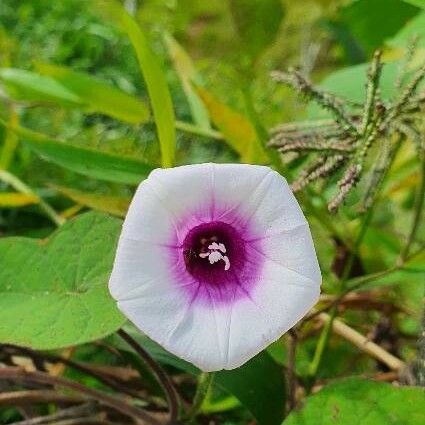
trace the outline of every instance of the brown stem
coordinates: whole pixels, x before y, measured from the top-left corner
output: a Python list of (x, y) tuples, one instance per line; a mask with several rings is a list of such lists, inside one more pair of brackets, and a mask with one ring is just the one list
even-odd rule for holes
[(0, 380), (5, 379), (14, 379), (28, 382), (60, 386), (66, 388), (76, 391), (92, 399), (96, 400), (101, 404), (112, 408), (132, 418), (139, 423), (143, 423), (144, 422), (151, 425), (160, 425), (160, 422), (143, 410), (127, 403), (122, 400), (104, 393), (95, 389), (85, 386), (77, 382), (60, 377), (56, 377), (42, 372), (30, 372), (18, 367), (6, 367), (4, 368), (0, 368)]
[(62, 409), (53, 414), (49, 415), (39, 416), (28, 419), (22, 421), (16, 422), (12, 425), (38, 425), (48, 423), (53, 423), (57, 425), (58, 421), (62, 419), (77, 418), (81, 419), (82, 416), (87, 415), (93, 414), (94, 410), (95, 404), (91, 402), (80, 405), (74, 406), (68, 408)]
[(65, 395), (52, 390), (23, 390), (21, 391), (4, 392), (0, 394), (0, 406), (12, 406), (39, 403), (64, 403), (68, 404), (79, 403), (85, 400), (85, 397)]
[(55, 363), (61, 363), (96, 379), (111, 388), (133, 397), (141, 399), (140, 394), (136, 391), (135, 391), (105, 375), (87, 366), (75, 361), (56, 355), (45, 353), (40, 353), (25, 347), (21, 347), (9, 344), (2, 344), (0, 347), (9, 348), (18, 352), (22, 353), (35, 360), (41, 361), (39, 360)]
[(170, 415), (169, 424), (176, 424), (178, 419), (179, 409), (179, 402), (177, 392), (171, 380), (162, 368), (150, 355), (144, 348), (139, 345), (137, 341), (121, 328), (118, 331), (118, 335), (129, 345), (130, 345), (152, 371), (155, 375), (165, 394), (168, 402)]

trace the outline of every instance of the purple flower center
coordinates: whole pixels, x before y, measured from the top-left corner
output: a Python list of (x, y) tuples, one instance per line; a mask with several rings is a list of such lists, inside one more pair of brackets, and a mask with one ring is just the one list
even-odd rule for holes
[(229, 280), (228, 274), (230, 270), (237, 272), (244, 265), (245, 259), (245, 244), (237, 232), (231, 225), (218, 221), (198, 225), (189, 232), (184, 241), (183, 248), (184, 261), (188, 272), (196, 279), (212, 285), (218, 284), (224, 280)]
[(228, 304), (242, 298), (250, 298), (251, 292), (258, 281), (264, 259), (261, 253), (261, 241), (254, 239), (246, 227), (239, 228), (222, 221), (212, 221), (207, 223), (202, 223), (192, 227), (187, 234), (179, 251), (181, 256), (179, 261), (174, 259), (184, 267), (185, 272), (176, 270), (176, 277), (183, 291), (187, 293), (190, 303), (197, 302), (210, 305)]

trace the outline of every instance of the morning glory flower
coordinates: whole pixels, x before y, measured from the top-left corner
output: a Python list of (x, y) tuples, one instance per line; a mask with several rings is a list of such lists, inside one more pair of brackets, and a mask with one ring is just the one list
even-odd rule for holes
[(155, 170), (140, 184), (130, 206), (121, 234), (109, 286), (110, 291), (124, 315), (139, 329), (170, 352), (206, 371), (236, 368), (260, 352), (298, 322), (317, 301), (320, 290), (321, 276), (308, 224), (285, 179), (269, 167), (238, 164), (202, 164)]

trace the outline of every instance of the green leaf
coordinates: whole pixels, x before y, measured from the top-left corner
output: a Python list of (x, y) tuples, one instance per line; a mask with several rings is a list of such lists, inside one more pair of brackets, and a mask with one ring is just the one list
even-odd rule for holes
[(122, 326), (125, 320), (118, 310), (108, 291), (107, 284), (112, 267), (116, 243), (121, 227), (121, 221), (98, 213), (87, 213), (69, 221), (46, 240), (41, 240), (19, 237), (3, 238), (0, 242), (0, 342), (27, 346), (37, 349), (55, 349), (96, 340), (112, 333)]
[(163, 167), (170, 167), (174, 165), (176, 143), (174, 111), (170, 94), (165, 75), (156, 56), (152, 52), (145, 35), (137, 23), (126, 11), (119, 3), (113, 0), (98, 0), (100, 8), (126, 33), (130, 40), (136, 53), (140, 68), (144, 78), (149, 95), (157, 128), (158, 136), (161, 148), (162, 162)]
[(400, 0), (358, 0), (350, 3), (347, 7), (342, 10), (342, 20), (343, 22), (368, 54), (372, 54), (374, 50), (380, 47), (384, 44), (385, 40), (394, 35), (403, 27), (408, 20), (417, 14), (419, 10), (415, 7)]
[(425, 9), (425, 0), (402, 0), (405, 2), (421, 8), (424, 9)]
[(232, 109), (215, 98), (207, 91), (200, 87), (196, 87), (197, 91), (207, 108), (212, 121), (222, 134), (225, 140), (241, 157), (241, 162), (261, 164), (267, 162), (267, 154), (265, 153), (257, 134), (256, 130), (253, 125), (248, 119), (238, 112)]
[(421, 12), (412, 19), (392, 38), (388, 42), (389, 46), (397, 47), (408, 48), (412, 41), (417, 38), (418, 47), (425, 47), (425, 12)]
[(259, 54), (273, 42), (277, 35), (284, 13), (281, 0), (229, 0), (230, 8), (235, 25), (242, 43), (241, 44), (244, 49), (247, 49), (251, 56), (255, 57)]
[(92, 193), (88, 193), (69, 188), (57, 186), (53, 186), (55, 190), (79, 204), (96, 210), (112, 214), (123, 218), (126, 214), (131, 200), (130, 198), (102, 195)]
[[(362, 288), (367, 289), (384, 286), (403, 285), (411, 282), (421, 288), (423, 288), (425, 272), (425, 253), (420, 253), (407, 261), (401, 269), (396, 269), (390, 273), (377, 278), (367, 284)], [(353, 279), (353, 286), (356, 282), (356, 279)]]
[(190, 57), (179, 43), (170, 35), (166, 34), (164, 38), (171, 58), (182, 85), (184, 91), (190, 108), (193, 120), (198, 127), (206, 130), (210, 129), (210, 124), (207, 110), (192, 85), (192, 81), (197, 81), (198, 77), (197, 73)]
[[(320, 88), (346, 100), (359, 104), (363, 104), (366, 94), (366, 87), (368, 64), (359, 64), (336, 71), (331, 74), (320, 83)], [(395, 83), (399, 70), (399, 65), (396, 61), (384, 65), (382, 72), (380, 90), (382, 98), (387, 101), (396, 95), (396, 90)], [(317, 105), (313, 103), (308, 107), (308, 114), (310, 118), (322, 118), (331, 117), (330, 113), (325, 111)]]
[(301, 411), (291, 413), (283, 423), (285, 425), (327, 425), (331, 424), (352, 425), (419, 425), (423, 422), (425, 407), (425, 393), (423, 389), (418, 387), (394, 387), (390, 384), (382, 383), (355, 378), (351, 378), (327, 386), (318, 393), (308, 398), (304, 407)]
[[(260, 425), (273, 425), (281, 423), (284, 413), (285, 388), (282, 369), (267, 352), (264, 351), (240, 367), (233, 370), (216, 372), (213, 383), (233, 395), (247, 408), (256, 419)], [(183, 371), (197, 376), (201, 372), (191, 364), (170, 354), (157, 344), (133, 328), (125, 328), (158, 362), (175, 367)], [(120, 340), (114, 336), (113, 343), (118, 347), (127, 351), (132, 350)]]
[(80, 97), (76, 94), (51, 77), (40, 75), (36, 73), (24, 70), (11, 68), (0, 69), (0, 80), (3, 81), (9, 90), (9, 94), (14, 98), (20, 100), (47, 102), (49, 103), (54, 102), (66, 107), (81, 107), (84, 103)]
[[(13, 129), (28, 147), (43, 158), (55, 164), (75, 172), (91, 177), (102, 180), (135, 185), (141, 182), (154, 167), (134, 158), (121, 156), (83, 147), (75, 146), (49, 137), (43, 134), (26, 129), (22, 127), (18, 127)], [(4, 121), (0, 120), (0, 125), (7, 127), (7, 125)]]
[(284, 415), (285, 388), (282, 369), (277, 365), (268, 353), (264, 351), (239, 368), (229, 371), (223, 371), (216, 373), (215, 379), (215, 383), (239, 399), (239, 400), (252, 414), (257, 420), (259, 424), (271, 425), (280, 423)]
[(42, 63), (36, 63), (36, 67), (39, 72), (44, 75), (52, 78), (78, 97), (85, 104), (89, 111), (101, 113), (125, 122), (136, 124), (146, 121), (150, 115), (147, 106), (140, 100), (90, 75), (74, 71), (66, 67)]

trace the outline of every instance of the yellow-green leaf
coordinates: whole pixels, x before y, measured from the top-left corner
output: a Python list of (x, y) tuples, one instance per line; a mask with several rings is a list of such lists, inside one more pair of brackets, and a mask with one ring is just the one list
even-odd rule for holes
[(192, 83), (198, 79), (197, 73), (190, 57), (179, 43), (170, 35), (166, 34), (164, 38), (171, 58), (182, 85), (184, 91), (190, 108), (193, 120), (201, 129), (210, 129), (210, 125), (208, 113), (202, 101), (194, 89)]
[(44, 75), (52, 78), (59, 83), (65, 88), (80, 98), (85, 104), (88, 109), (94, 112), (99, 112), (122, 121), (136, 124), (146, 121), (150, 115), (147, 106), (140, 100), (110, 85), (103, 81), (88, 74), (74, 71), (66, 67), (42, 63), (36, 63), (36, 67), (39, 72)]
[(18, 139), (15, 132), (13, 130), (19, 123), (19, 116), (15, 108), (11, 106), (10, 110), (10, 114), (8, 122), (10, 129), (8, 128), (5, 136), (4, 143), (0, 155), (0, 169), (8, 169), (13, 159), (14, 154), (16, 149), (18, 145)]
[(262, 146), (256, 131), (253, 125), (248, 119), (238, 112), (232, 109), (218, 100), (203, 88), (197, 87), (197, 91), (207, 108), (212, 121), (222, 134), (228, 144), (240, 155), (242, 162), (261, 164), (267, 162), (267, 156)]
[(174, 165), (176, 140), (175, 129), (175, 120), (172, 102), (165, 75), (157, 58), (151, 50), (145, 35), (140, 27), (137, 23), (126, 11), (119, 3), (113, 0), (98, 0), (97, 2), (102, 10), (127, 34), (134, 48), (146, 85), (149, 95), (157, 130), (161, 151), (163, 167), (170, 167)]
[(6, 86), (10, 96), (16, 99), (21, 100), (33, 101), (50, 103), (54, 102), (66, 107), (81, 107), (84, 103), (80, 97), (52, 78), (47, 76), (40, 75), (36, 73), (24, 70), (11, 68), (0, 69), (0, 79)]
[(53, 186), (57, 191), (79, 204), (92, 209), (112, 214), (121, 217), (125, 216), (129, 206), (131, 199), (124, 197), (110, 196), (84, 192), (69, 188), (57, 186)]
[[(154, 167), (138, 159), (73, 145), (30, 130), (22, 127), (18, 127), (13, 129), (16, 133), (28, 147), (43, 158), (69, 170), (91, 177), (103, 180), (121, 183), (132, 184), (139, 184)], [(0, 125), (8, 127), (7, 123), (0, 119)]]
[(39, 199), (36, 195), (29, 194), (23, 193), (7, 192), (9, 193), (0, 193), (0, 208), (5, 208), (3, 207), (12, 208), (19, 207), (36, 204), (38, 203)]

